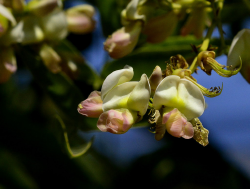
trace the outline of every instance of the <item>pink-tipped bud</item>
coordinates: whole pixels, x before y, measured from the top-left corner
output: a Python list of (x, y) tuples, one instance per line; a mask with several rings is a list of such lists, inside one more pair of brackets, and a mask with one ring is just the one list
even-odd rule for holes
[(187, 121), (186, 117), (182, 115), (180, 111), (176, 108), (169, 112), (166, 112), (165, 113), (163, 109), (163, 115), (162, 124), (164, 124), (166, 125), (166, 129), (168, 132), (170, 134), (175, 137), (182, 137), (186, 139), (188, 139), (192, 138), (194, 134), (194, 130), (192, 125), (191, 123)]
[(39, 54), (45, 65), (52, 73), (57, 73), (61, 71), (60, 62), (61, 64), (61, 59), (59, 55), (49, 46), (45, 44), (44, 43), (40, 49)]
[(103, 113), (102, 104), (103, 104), (100, 94), (101, 96), (101, 92), (97, 91), (93, 91), (88, 97), (87, 99), (81, 102), (78, 106), (77, 111), (81, 114), (88, 117), (97, 118)]
[(136, 45), (141, 31), (142, 25), (141, 21), (137, 21), (135, 22), (130, 24), (118, 30), (111, 35), (104, 43), (104, 49), (109, 52), (109, 55), (113, 58), (117, 59), (125, 56), (132, 52), (132, 51)]
[(0, 56), (0, 83), (2, 83), (7, 82), (11, 75), (17, 70), (16, 59), (14, 54), (14, 50), (10, 47), (7, 47), (2, 50), (1, 49)]
[(68, 24), (68, 30), (73, 33), (82, 34), (88, 33), (93, 31), (95, 27), (95, 21), (93, 18), (95, 11), (92, 5), (80, 5), (71, 8), (66, 11), (67, 22)]
[(121, 134), (125, 133), (130, 129), (137, 119), (137, 113), (134, 111), (130, 111), (127, 109), (119, 109), (115, 110), (111, 109), (111, 110), (105, 112), (101, 114), (97, 123), (97, 127), (102, 131), (105, 132), (109, 132), (115, 134)]
[(61, 1), (59, 0), (34, 0), (30, 1), (27, 5), (27, 7), (28, 11), (37, 16), (41, 16), (41, 17), (46, 15), (52, 12), (56, 8), (61, 6)]
[(171, 12), (169, 12), (160, 16), (155, 17), (149, 20), (146, 24), (144, 28), (143, 33), (147, 35), (147, 41), (151, 43), (158, 43), (164, 41), (167, 37), (171, 35), (175, 28), (178, 22), (178, 19), (176, 13), (175, 14), (172, 10)]
[(162, 79), (162, 71), (160, 67), (158, 66), (156, 66), (154, 70), (153, 71), (153, 72), (150, 77), (149, 80), (150, 85), (151, 89), (151, 95), (153, 96), (157, 87), (161, 81)]

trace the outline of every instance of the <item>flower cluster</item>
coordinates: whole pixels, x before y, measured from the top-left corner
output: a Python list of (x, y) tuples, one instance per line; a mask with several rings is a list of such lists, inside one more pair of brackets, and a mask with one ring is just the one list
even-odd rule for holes
[(61, 0), (32, 0), (27, 3), (23, 0), (4, 0), (0, 2), (0, 48), (3, 49), (0, 53), (0, 83), (6, 82), (12, 74), (16, 71), (17, 67), (13, 46), (16, 44), (29, 45), (35, 45), (35, 48), (46, 66), (52, 73), (57, 73), (62, 70), (61, 65), (62, 59), (58, 53), (54, 50), (53, 46), (66, 37), (69, 32), (80, 34), (90, 33), (95, 28), (95, 22), (93, 18), (94, 14), (94, 8), (89, 5), (81, 5), (70, 8), (65, 11), (63, 11)]
[(149, 83), (148, 78), (144, 73), (141, 77), (141, 80), (137, 82), (131, 80), (134, 74), (133, 72), (133, 68), (129, 66), (125, 66), (124, 69), (119, 70), (115, 71), (108, 76), (105, 80), (102, 86), (101, 92), (95, 91), (91, 93), (87, 99), (79, 104), (78, 108), (78, 112), (85, 116), (92, 117), (100, 117), (97, 123), (97, 127), (102, 131), (106, 131), (117, 134), (121, 134), (127, 132), (131, 127), (135, 123), (141, 120), (143, 116), (146, 112), (148, 107), (148, 103), (150, 96), (151, 89)]
[(186, 13), (190, 13), (186, 23), (181, 30), (181, 35), (185, 36), (186, 35), (192, 32), (197, 38), (201, 38), (205, 25), (209, 25), (210, 21), (208, 15), (211, 10), (211, 6), (210, 2), (204, 0), (194, 1), (186, 1), (178, 0), (173, 2), (169, 1), (155, 0), (157, 1), (145, 0), (131, 0), (127, 7), (122, 11), (121, 15), (123, 27), (115, 32), (108, 38), (104, 44), (104, 49), (109, 52), (109, 55), (113, 58), (117, 59), (127, 55), (133, 50), (137, 43), (141, 32), (147, 36), (147, 42), (154, 43), (158, 43), (164, 41), (167, 37), (171, 35), (175, 28), (179, 20), (183, 19)]
[[(91, 93), (87, 99), (81, 102), (78, 106), (78, 112), (83, 115), (89, 117), (99, 118), (97, 122), (97, 127), (104, 132), (110, 132), (116, 134), (122, 134), (126, 132), (136, 123), (141, 120), (148, 110), (149, 117), (148, 122), (155, 125), (150, 130), (155, 134), (155, 140), (161, 140), (167, 131), (171, 135), (175, 137), (181, 137), (187, 139), (193, 138), (205, 147), (208, 143), (208, 130), (203, 127), (198, 117), (204, 113), (205, 107), (205, 101), (204, 96), (213, 97), (220, 95), (223, 88), (216, 87), (208, 89), (198, 84), (195, 78), (191, 76), (192, 72), (191, 67), (181, 55), (171, 56), (170, 61), (167, 65), (165, 70), (161, 70), (160, 66), (156, 66), (149, 78), (144, 74), (141, 77), (140, 81), (130, 81), (134, 75), (132, 67), (126, 66), (122, 69), (113, 72), (104, 80), (101, 91), (95, 91)], [(232, 70), (224, 70), (224, 67), (214, 60), (215, 53), (212, 51), (203, 51), (198, 54), (195, 64), (210, 76), (212, 70), (225, 77), (229, 77), (238, 73), (240, 68)]]

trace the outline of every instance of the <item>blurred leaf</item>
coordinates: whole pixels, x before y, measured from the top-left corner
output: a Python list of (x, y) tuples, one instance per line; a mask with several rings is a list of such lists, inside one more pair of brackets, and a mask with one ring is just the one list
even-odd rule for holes
[(90, 141), (86, 143), (79, 145), (76, 147), (71, 147), (69, 143), (68, 133), (67, 132), (66, 127), (63, 121), (59, 115), (54, 116), (56, 117), (56, 118), (59, 122), (63, 130), (64, 140), (65, 138), (65, 144), (67, 152), (71, 158), (75, 158), (80, 156), (84, 154), (88, 151), (92, 144), (94, 139), (94, 137), (92, 137)]
[[(239, 22), (239, 20), (243, 20), (244, 19), (248, 16), (250, 15), (249, 11), (247, 7), (242, 1), (240, 1), (238, 2), (225, 4), (221, 12), (221, 20), (224, 24), (225, 23)], [(236, 10), (241, 10), (239, 11), (234, 11)], [(232, 14), (233, 12), (233, 16)]]
[[(195, 54), (192, 50), (190, 44), (199, 45), (202, 43), (202, 40), (199, 40), (192, 36), (183, 37), (179, 36), (172, 36), (162, 43), (156, 44), (147, 44), (142, 47), (137, 49), (131, 54), (120, 59), (107, 63), (104, 67), (101, 74), (104, 78), (112, 72), (116, 70), (121, 69), (126, 65), (132, 66), (135, 74), (133, 80), (139, 80), (142, 74), (146, 73), (149, 77), (156, 65), (160, 66), (164, 70), (166, 66), (165, 61), (168, 61), (170, 57), (179, 54), (183, 56), (187, 59), (191, 58), (195, 56)], [(211, 43), (213, 46), (221, 44), (220, 43), (219, 39), (215, 39)]]
[[(33, 179), (31, 175), (30, 176), (26, 169), (18, 159), (11, 153), (4, 149), (0, 148), (0, 154), (1, 158), (0, 165), (0, 172), (2, 183), (0, 183), (8, 186), (12, 188), (30, 188), (34, 189), (38, 188), (37, 184)], [(1, 189), (1, 185), (0, 187)]]
[(89, 85), (93, 86), (94, 89), (98, 89), (101, 85), (101, 81), (99, 76), (91, 67), (87, 65), (84, 59), (81, 54), (70, 42), (66, 40), (62, 40), (55, 48), (55, 49), (62, 58), (62, 59), (68, 61), (65, 63), (70, 64), (75, 64), (71, 66), (76, 66), (76, 71), (73, 73), (70, 74), (74, 74), (74, 79), (81, 81), (88, 84)]
[(46, 91), (56, 104), (65, 114), (66, 115), (70, 117), (74, 117), (76, 114), (72, 112), (72, 104), (76, 107), (79, 102), (83, 99), (83, 97), (80, 92), (73, 83), (67, 76), (66, 74), (62, 73), (54, 74), (47, 70), (39, 56), (34, 56), (31, 51), (29, 51), (24, 48), (20, 48), (20, 57), (23, 58), (23, 62), (26, 63), (26, 64), (36, 80), (45, 91)]
[[(83, 125), (83, 130), (91, 130), (96, 129), (96, 123), (89, 121), (83, 116), (78, 113), (76, 109), (78, 105), (84, 98), (79, 90), (70, 79), (67, 75), (62, 72), (58, 73), (59, 74), (54, 74), (48, 71), (41, 60), (39, 56), (36, 56), (36, 54), (30, 50), (27, 50), (27, 48), (20, 48), (18, 54), (21, 59), (27, 66), (33, 75), (34, 78), (37, 82), (53, 101), (64, 117), (67, 119), (73, 120), (76, 126)], [(88, 121), (88, 124), (85, 122)]]
[(201, 43), (201, 40), (196, 40), (193, 36), (189, 36), (184, 38), (182, 37), (169, 37), (165, 42), (158, 44), (147, 44), (144, 46), (135, 50), (134, 53), (120, 59), (107, 63), (104, 67), (102, 71), (102, 75), (104, 78), (114, 70), (122, 69), (127, 64), (133, 67), (135, 74), (133, 80), (139, 80), (142, 74), (146, 73), (149, 77), (157, 64), (164, 70), (166, 65), (165, 61), (169, 60), (170, 57), (177, 54), (182, 54), (185, 58), (196, 55), (192, 51), (190, 44), (194, 44), (197, 45)]

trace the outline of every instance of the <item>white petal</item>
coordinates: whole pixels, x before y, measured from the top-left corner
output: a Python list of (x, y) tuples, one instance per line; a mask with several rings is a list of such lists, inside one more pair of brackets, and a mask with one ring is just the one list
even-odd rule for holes
[(44, 38), (44, 34), (38, 22), (36, 17), (32, 17), (28, 16), (30, 17), (25, 17), (19, 22), (18, 22), (16, 26), (12, 28), (6, 33), (5, 37), (2, 42), (3, 42), (4, 45), (9, 45), (13, 43), (20, 43), (25, 44), (36, 43), (41, 42)]
[(11, 13), (6, 7), (1, 4), (0, 5), (0, 14), (2, 15), (9, 20), (10, 20), (10, 21), (12, 25), (12, 26), (16, 25), (16, 21), (12, 14)]
[(130, 94), (137, 84), (139, 82), (135, 82), (135, 81), (133, 82), (128, 82), (121, 84), (117, 86), (111, 90), (107, 94), (103, 100), (103, 110), (106, 111), (113, 109), (128, 108), (127, 102), (130, 95)]
[(250, 29), (243, 29), (235, 36), (232, 42), (231, 46), (229, 50), (227, 64), (228, 66), (232, 65), (234, 67), (240, 65), (240, 56), (244, 65), (246, 63), (248, 64), (250, 60), (250, 55), (248, 51), (250, 47)]
[(124, 69), (122, 69), (115, 71), (108, 75), (104, 81), (102, 86), (101, 93), (102, 100), (104, 100), (105, 97), (108, 92), (116, 86), (123, 83), (127, 82), (131, 80), (134, 74), (133, 69), (133, 68), (129, 66), (125, 66)]
[(145, 15), (139, 15), (137, 12), (137, 7), (139, 3), (140, 0), (131, 0), (129, 4), (127, 5), (126, 12), (126, 18), (130, 20), (145, 20)]
[(180, 82), (178, 88), (178, 93), (179, 99), (182, 99), (185, 105), (183, 107), (182, 103), (179, 108), (178, 106), (179, 111), (185, 115), (188, 121), (189, 120), (198, 117), (202, 115), (205, 109), (205, 102), (203, 94), (197, 86), (191, 82), (185, 79), (180, 79)]
[(63, 10), (59, 9), (56, 9), (51, 13), (41, 18), (43, 29), (47, 40), (56, 41), (64, 39), (67, 36), (68, 32), (67, 25), (67, 21), (66, 16)]
[(205, 106), (205, 101), (203, 96), (201, 92), (198, 87), (191, 82), (185, 79), (180, 79), (180, 77), (178, 76), (173, 75), (165, 78), (162, 81), (157, 88), (154, 97), (153, 102), (155, 109), (160, 109), (162, 106), (176, 108), (183, 114), (186, 116), (187, 120), (194, 119), (192, 118), (199, 117), (204, 112)]
[(141, 77), (141, 79), (137, 84), (131, 93), (128, 100), (128, 109), (135, 110), (135, 111), (139, 111), (140, 115), (142, 116), (146, 113), (150, 96), (151, 91), (148, 78), (146, 74), (143, 74)]
[(166, 105), (166, 102), (170, 107), (174, 107), (175, 104), (170, 104), (170, 99), (172, 99), (176, 97), (177, 95), (177, 88), (178, 82), (180, 78), (181, 77), (173, 75), (171, 76), (165, 77), (160, 83), (157, 88), (153, 99), (153, 104), (155, 109), (159, 110), (162, 106), (162, 105)]

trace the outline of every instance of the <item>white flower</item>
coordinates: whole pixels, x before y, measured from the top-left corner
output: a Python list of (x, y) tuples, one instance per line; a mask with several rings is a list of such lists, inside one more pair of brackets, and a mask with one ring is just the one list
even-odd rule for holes
[[(165, 126), (167, 131), (172, 135), (176, 137), (191, 138), (193, 137), (193, 129), (192, 125), (189, 121), (202, 115), (204, 111), (205, 107), (205, 101), (202, 93), (198, 87), (194, 84), (186, 79), (182, 79), (178, 76), (174, 75), (170, 75), (172, 76), (165, 77), (161, 82), (157, 88), (155, 94), (153, 98), (153, 105), (156, 110), (160, 110), (162, 118), (162, 126), (160, 123), (159, 126), (161, 127)], [(162, 133), (157, 133), (162, 136), (160, 139), (163, 137)]]

